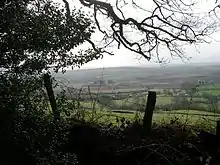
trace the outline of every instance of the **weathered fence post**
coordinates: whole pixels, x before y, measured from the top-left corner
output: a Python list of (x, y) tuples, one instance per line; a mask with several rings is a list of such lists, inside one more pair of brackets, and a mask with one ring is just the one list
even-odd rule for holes
[(145, 110), (145, 112), (143, 120), (143, 125), (146, 135), (149, 135), (151, 131), (152, 124), (153, 110), (155, 109), (156, 99), (156, 92), (154, 91), (149, 91), (148, 94), (147, 102)]
[(49, 99), (53, 114), (54, 118), (54, 121), (56, 121), (60, 119), (60, 113), (58, 109), (57, 108), (56, 100), (55, 99), (54, 92), (53, 90), (51, 77), (49, 73), (47, 73), (43, 75), (44, 83), (45, 89), (46, 87), (48, 97)]

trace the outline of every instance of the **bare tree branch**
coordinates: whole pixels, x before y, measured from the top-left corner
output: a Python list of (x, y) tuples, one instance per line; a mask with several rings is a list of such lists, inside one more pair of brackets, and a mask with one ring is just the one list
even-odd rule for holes
[(124, 13), (122, 11), (119, 6), (119, 0), (116, 0), (116, 7), (117, 9), (121, 14), (123, 18), (124, 20), (125, 18)]
[(210, 11), (209, 10), (209, 14), (210, 16), (212, 12), (213, 13), (215, 17), (219, 19), (220, 20), (219, 16), (218, 15), (217, 10), (220, 10), (220, 4), (219, 0), (216, 0), (215, 3), (216, 4), (214, 8)]
[[(204, 38), (210, 34), (210, 30), (215, 29), (215, 22), (211, 23), (205, 21), (204, 17), (202, 18), (197, 15), (193, 15), (193, 8), (196, 2), (188, 3), (182, 0), (152, 0), (154, 8), (153, 10), (145, 9), (134, 0), (132, 0), (132, 6), (145, 12), (146, 17), (140, 21), (134, 18), (126, 18), (125, 14), (119, 4), (122, 3), (127, 6), (126, 0), (115, 0), (115, 8), (112, 4), (98, 0), (78, 0), (86, 7), (93, 8), (94, 12), (93, 16), (98, 29), (104, 36), (103, 41), (105, 41), (106, 45), (102, 47), (102, 52), (100, 48), (96, 48), (95, 44), (91, 40), (87, 42), (89, 42), (95, 50), (106, 54), (105, 48), (115, 42), (118, 44), (118, 49), (122, 45), (131, 51), (139, 54), (148, 60), (149, 60), (154, 56), (159, 59), (159, 51), (161, 47), (166, 47), (169, 51), (171, 56), (176, 56), (182, 58), (184, 52), (181, 46), (186, 43), (191, 44), (198, 42), (205, 42)], [(108, 23), (110, 23), (110, 32), (106, 29), (102, 29), (101, 22), (98, 18), (98, 13), (100, 13), (108, 18)], [(127, 29), (132, 29), (128, 34), (126, 33)], [(120, 16), (116, 14), (116, 9), (120, 14)], [(63, 0), (64, 3), (67, 4), (67, 0)], [(133, 37), (137, 34), (138, 37)], [(65, 6), (69, 9), (68, 5)]]
[[(94, 42), (89, 39), (85, 40), (91, 45), (94, 51), (102, 56), (103, 53), (110, 54), (108, 55), (113, 55), (113, 53), (107, 51), (102, 48), (97, 48)], [(66, 11), (67, 21), (69, 21), (70, 13), (71, 13), (70, 11), (69, 2), (68, 4), (67, 0), (63, 0), (63, 1), (65, 5)], [(102, 31), (99, 25), (99, 23), (97, 19), (96, 20), (95, 18), (96, 24), (98, 27), (98, 28), (101, 32), (106, 34), (106, 35), (108, 34), (104, 31)], [(96, 11), (99, 9), (96, 9), (94, 6), (94, 15), (96, 15)], [(96, 18), (96, 16), (94, 17)]]

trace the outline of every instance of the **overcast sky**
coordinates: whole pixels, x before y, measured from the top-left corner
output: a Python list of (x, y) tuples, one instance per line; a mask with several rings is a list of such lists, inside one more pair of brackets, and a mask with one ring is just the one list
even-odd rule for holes
[[(113, 56), (106, 55), (103, 59), (98, 60), (90, 62), (89, 63), (84, 65), (82, 68), (93, 68), (108, 67), (129, 66), (143, 66), (160, 65), (153, 62), (149, 62), (144, 59), (139, 60), (138, 55), (124, 48), (122, 48), (118, 50), (117, 51), (115, 47), (115, 55)], [(194, 45), (187, 47), (186, 52), (187, 57), (192, 57), (190, 61), (186, 62), (189, 63), (220, 62), (220, 41), (220, 32), (216, 33), (211, 36), (217, 41), (211, 40), (213, 41), (209, 44), (203, 44), (196, 47), (196, 49)], [(214, 2), (214, 0), (198, 0), (202, 3), (195, 9), (195, 12), (205, 12), (212, 8), (213, 8), (213, 3), (209, 3), (212, 1)], [(123, 10), (125, 11), (124, 14), (131, 17), (141, 18), (145, 13), (137, 13), (137, 11), (130, 6)], [(170, 64), (173, 64), (184, 63), (181, 59), (170, 59)], [(140, 1), (142, 6), (150, 6), (150, 1), (148, 1), (138, 0)], [(74, 0), (74, 5), (78, 7), (80, 4), (76, 2), (75, 4), (76, 0)], [(73, 1), (71, 0), (70, 1), (72, 6), (73, 5)], [(165, 52), (165, 57), (168, 57)]]
[[(113, 56), (106, 56), (102, 59), (94, 61), (89, 62), (89, 63), (84, 65), (82, 68), (95, 68), (110, 67), (129, 66), (160, 66), (160, 65), (152, 61), (153, 62), (149, 62), (146, 60), (142, 59), (140, 60), (136, 57), (137, 55), (125, 49), (121, 49), (117, 51), (117, 53)], [(192, 57), (189, 61), (183, 61), (180, 59), (174, 59), (170, 61), (171, 62), (166, 65), (173, 64), (196, 63), (213, 63), (220, 62), (220, 43), (214, 42), (211, 44), (202, 45), (197, 51), (193, 46), (186, 53), (186, 55)]]

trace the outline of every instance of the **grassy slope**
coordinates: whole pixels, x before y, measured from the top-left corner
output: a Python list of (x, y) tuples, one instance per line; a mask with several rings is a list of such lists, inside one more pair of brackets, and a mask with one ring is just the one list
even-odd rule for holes
[[(210, 126), (214, 128), (216, 124), (216, 120), (219, 119), (220, 119), (220, 115), (215, 114), (210, 112), (204, 112), (193, 110), (188, 111), (186, 110), (179, 110), (174, 112), (178, 113), (180, 112), (185, 114), (171, 114), (170, 112), (156, 113), (153, 114), (153, 122), (158, 123), (168, 123), (172, 120), (176, 120), (178, 122), (183, 123), (189, 125), (206, 126), (210, 127)], [(112, 122), (110, 123), (116, 124), (116, 118), (120, 118), (119, 119), (123, 117), (127, 119), (128, 120), (134, 120), (135, 118), (135, 114), (117, 113), (112, 112), (108, 111), (86, 111), (86, 117), (85, 115), (86, 120), (98, 122), (106, 124)], [(139, 116), (140, 119), (143, 118), (143, 113), (140, 113)], [(200, 116), (196, 114), (201, 114), (201, 116)]]
[(71, 86), (78, 87), (89, 82), (101, 77), (107, 80), (115, 80), (116, 84), (121, 83), (127, 83), (132, 84), (133, 88), (138, 88), (142, 85), (146, 85), (151, 86), (155, 88), (159, 88), (174, 87), (172, 88), (180, 87), (181, 82), (186, 81), (209, 80), (214, 80), (214, 84), (220, 83), (219, 73), (220, 73), (219, 69), (219, 65), (180, 65), (176, 66), (169, 66), (165, 68), (159, 67), (148, 67), (144, 68), (138, 67), (128, 67), (112, 68), (98, 69), (84, 70), (72, 71), (68, 71), (64, 74), (53, 74), (57, 79), (61, 80), (65, 79), (68, 80), (68, 84)]

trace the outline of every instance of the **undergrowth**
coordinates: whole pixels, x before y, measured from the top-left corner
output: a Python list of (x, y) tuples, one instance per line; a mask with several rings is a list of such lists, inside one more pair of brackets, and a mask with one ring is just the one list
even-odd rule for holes
[[(137, 112), (132, 120), (115, 116), (114, 119), (106, 117), (102, 122), (99, 122), (103, 115), (94, 111), (88, 116), (84, 110), (79, 109), (79, 105), (68, 101), (61, 96), (57, 96), (57, 106), (62, 116), (60, 120), (54, 123), (52, 114), (48, 112), (48, 101), (43, 100), (42, 91), (37, 90), (41, 84), (34, 89), (33, 82), (29, 82), (24, 89), (21, 83), (19, 87), (19, 92), (13, 94), (13, 86), (7, 85), (9, 91), (1, 90), (1, 116), (0, 132), (1, 136), (0, 147), (1, 154), (0, 163), (8, 165), (55, 165), (53, 164), (66, 165), (78, 164), (87, 165), (124, 165), (150, 165), (154, 164), (161, 165), (199, 165), (219, 163), (218, 155), (218, 143), (213, 135), (203, 131), (208, 129), (213, 130), (207, 122), (202, 123), (198, 123), (199, 127), (193, 127), (185, 124), (177, 118), (171, 119), (168, 123), (154, 124), (150, 136), (146, 136), (143, 128), (141, 115)], [(13, 84), (20, 84), (20, 80)], [(10, 95), (7, 94), (12, 90)]]

